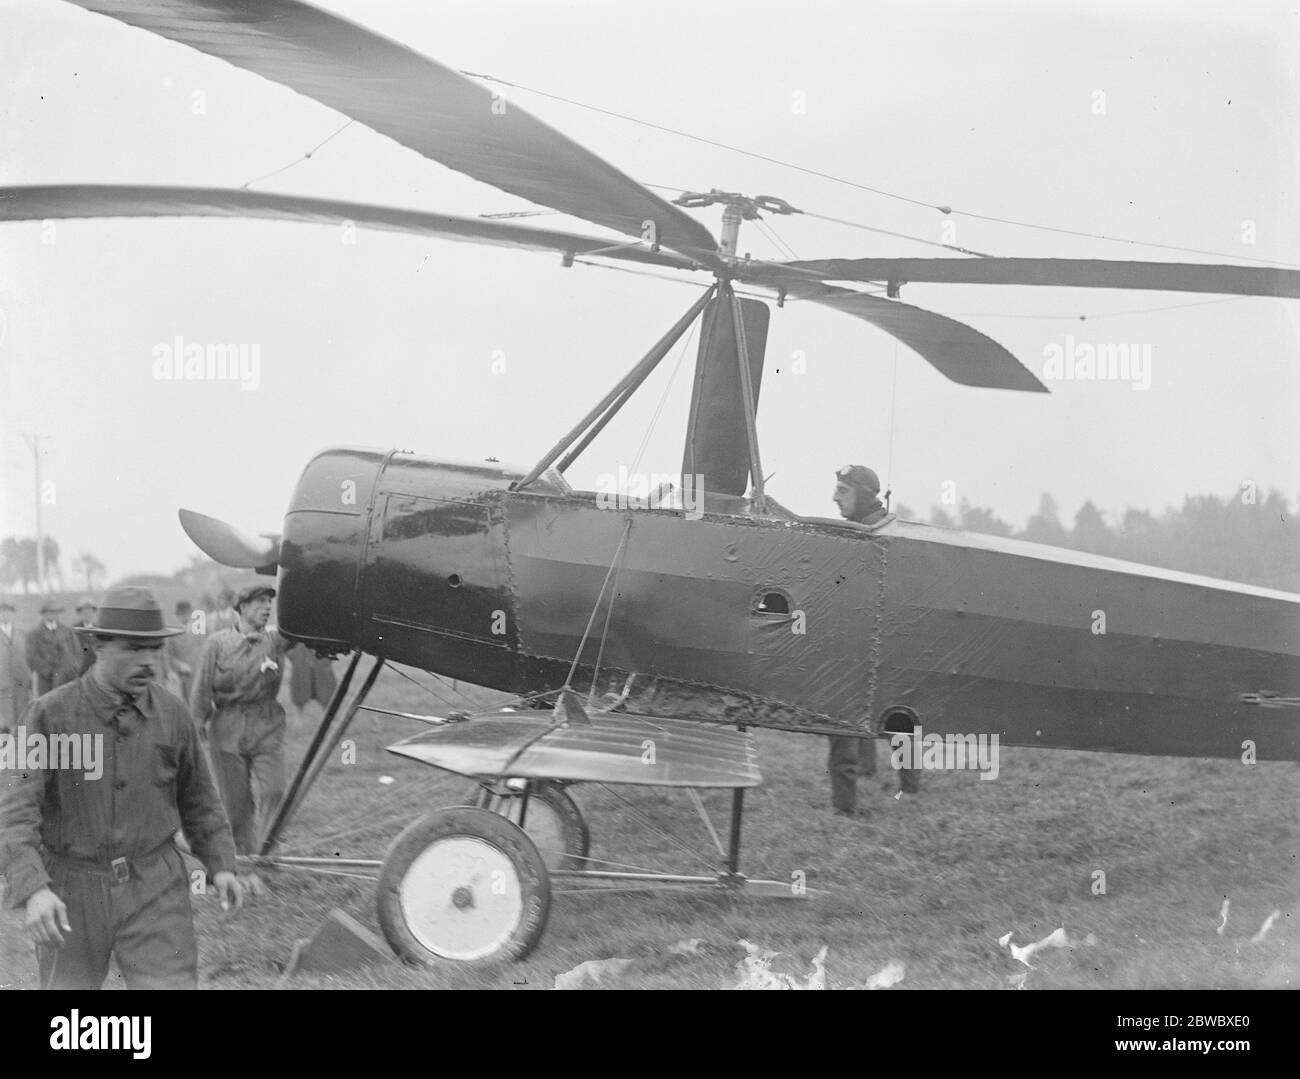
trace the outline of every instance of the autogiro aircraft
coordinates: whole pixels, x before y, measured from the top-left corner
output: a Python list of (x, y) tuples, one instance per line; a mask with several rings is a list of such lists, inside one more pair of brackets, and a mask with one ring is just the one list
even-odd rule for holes
[[(243, 190), (107, 186), (22, 187), (0, 191), (0, 219), (242, 217), (364, 227), (648, 265), (714, 279), (674, 326), (531, 469), (435, 460), (400, 451), (326, 449), (305, 466), (278, 535), (251, 538), (212, 517), (181, 510), (186, 532), (217, 562), (278, 576), (278, 625), (322, 655), (352, 656), (262, 849), (272, 859), (288, 824), (388, 662), (511, 693), (512, 704), (484, 712), (410, 716), (426, 726), (390, 751), (480, 783), (477, 805), (435, 809), (405, 829), (380, 860), (321, 858), (320, 864), (379, 873), (379, 919), (394, 950), (410, 960), (482, 962), (524, 955), (540, 938), (549, 912), (551, 880), (686, 885), (791, 893), (789, 883), (747, 881), (738, 866), (744, 791), (760, 782), (752, 727), (868, 737), (997, 734), (1003, 744), (1160, 755), (1300, 760), (1300, 595), (887, 517), (872, 526), (792, 514), (766, 494), (756, 421), (770, 308), (735, 286), (829, 306), (884, 330), (958, 384), (1022, 392), (1048, 391), (1010, 352), (974, 328), (898, 300), (906, 282), (1115, 288), (1300, 298), (1300, 273), (1283, 269), (1180, 263), (996, 257), (862, 258), (775, 262), (738, 257), (737, 235), (744, 220), (799, 211), (773, 197), (710, 191), (668, 202), (521, 109), (494, 110), (490, 91), (455, 71), (358, 26), (294, 0), (76, 0), (81, 6), (213, 55), (305, 94), (447, 167), (538, 204), (616, 231), (625, 242), (492, 220)], [(697, 318), (702, 321), (682, 473), (704, 478), (688, 513), (685, 492), (657, 491), (642, 504), (610, 510), (595, 492), (572, 489), (563, 474)], [(566, 787), (581, 782), (732, 790), (729, 841), (717, 837), (717, 873), (702, 876), (590, 868), (587, 825)], [(716, 205), (724, 211), (718, 239), (685, 209)], [(884, 297), (829, 283), (883, 284)], [(374, 661), (355, 692), (350, 688), (363, 654)]]

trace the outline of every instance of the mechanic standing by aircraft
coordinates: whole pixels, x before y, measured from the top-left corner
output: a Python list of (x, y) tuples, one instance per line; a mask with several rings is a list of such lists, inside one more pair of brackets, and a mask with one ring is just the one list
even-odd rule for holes
[(287, 782), (284, 744), (286, 725), (285, 711), (276, 699), (281, 686), (285, 654), (290, 646), (277, 628), (268, 626), (275, 589), (265, 583), (246, 586), (237, 596), (238, 625), (209, 635), (194, 673), (190, 704), (193, 718), (208, 740), (218, 784), (239, 854), (256, 854), (265, 830), (283, 798)]
[[(828, 770), (830, 775), (832, 807), (837, 815), (849, 817), (857, 816), (856, 778), (876, 775), (876, 739), (832, 735), (829, 739)], [(843, 518), (864, 525), (874, 525), (884, 520), (889, 513), (879, 499), (880, 483), (874, 470), (860, 465), (849, 465), (837, 471), (833, 497)], [(917, 793), (920, 788), (920, 774), (918, 769), (899, 769), (900, 792)]]

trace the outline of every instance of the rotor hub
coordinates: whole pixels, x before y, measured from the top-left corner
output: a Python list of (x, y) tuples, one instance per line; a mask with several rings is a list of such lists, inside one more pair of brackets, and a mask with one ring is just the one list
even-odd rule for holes
[(727, 258), (737, 258), (737, 243), (740, 226), (744, 220), (758, 220), (761, 213), (784, 215), (803, 213), (784, 200), (774, 196), (762, 195), (750, 197), (741, 194), (712, 189), (708, 193), (685, 192), (674, 200), (674, 204), (689, 208), (700, 208), (719, 204), (723, 206), (722, 227), (718, 243), (721, 254)]

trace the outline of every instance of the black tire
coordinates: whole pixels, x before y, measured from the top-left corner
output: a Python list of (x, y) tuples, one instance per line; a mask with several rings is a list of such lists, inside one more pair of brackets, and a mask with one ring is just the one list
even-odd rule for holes
[[(524, 829), (532, 838), (549, 871), (586, 869), (590, 845), (590, 828), (579, 806), (560, 783), (552, 781), (532, 781)], [(517, 824), (522, 804), (522, 792), (492, 795), (485, 787), (477, 787), (472, 796), (475, 805), (499, 814)]]
[(378, 916), (384, 935), (399, 957), (422, 966), (442, 960), (481, 966), (524, 957), (536, 946), (544, 930), (550, 909), (550, 880), (544, 861), (527, 833), (501, 815), (474, 807), (453, 807), (434, 811), (412, 823), (395, 839), (385, 857), (378, 884)]

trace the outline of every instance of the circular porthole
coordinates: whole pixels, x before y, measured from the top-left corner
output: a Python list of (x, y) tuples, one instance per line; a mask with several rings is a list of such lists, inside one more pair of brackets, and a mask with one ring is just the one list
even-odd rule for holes
[(454, 573), (449, 575), (447, 579), (450, 587), (455, 588), (460, 587), (462, 580), (459, 574)]

